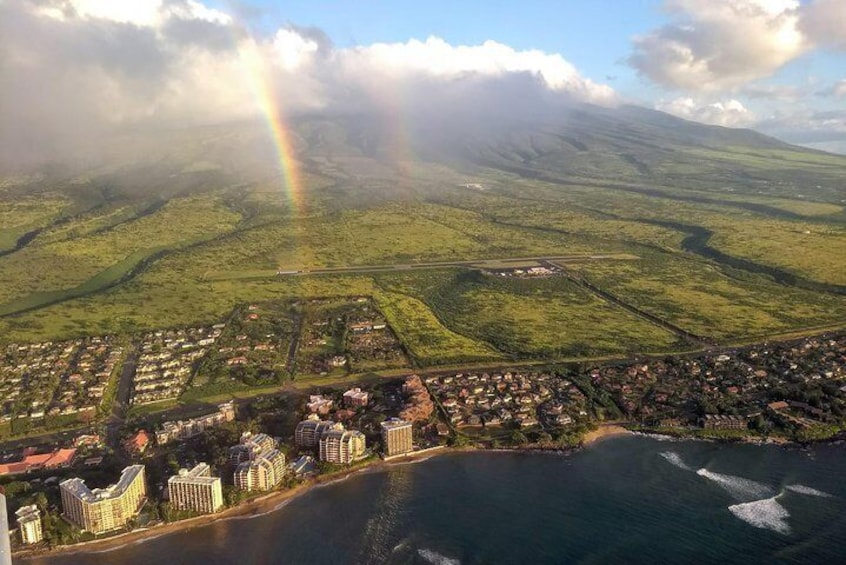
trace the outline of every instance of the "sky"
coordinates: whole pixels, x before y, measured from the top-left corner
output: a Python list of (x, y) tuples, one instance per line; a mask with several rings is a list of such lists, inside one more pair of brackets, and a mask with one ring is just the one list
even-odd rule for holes
[(277, 113), (361, 111), (389, 108), (410, 114), (434, 105), (459, 108), (487, 99), (513, 102), (513, 107), (559, 98), (603, 105), (634, 103), (709, 124), (756, 129), (795, 143), (846, 153), (846, 0), (425, 0), (301, 0), (0, 0), (0, 137), (2, 150), (56, 149), (83, 131), (92, 134), (115, 126), (155, 124), (188, 125)]

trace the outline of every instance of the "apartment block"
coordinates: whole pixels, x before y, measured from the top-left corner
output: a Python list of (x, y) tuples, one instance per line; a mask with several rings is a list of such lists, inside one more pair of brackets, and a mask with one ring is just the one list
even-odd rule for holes
[(34, 544), (40, 542), (43, 538), (43, 531), (41, 515), (40, 511), (36, 505), (30, 505), (19, 508), (16, 513), (19, 530), (21, 535), (22, 544)]
[(125, 527), (139, 512), (146, 498), (147, 492), (145, 477), (145, 467), (141, 465), (135, 465), (124, 468), (117, 483), (106, 488), (90, 490), (81, 478), (72, 478), (59, 483), (64, 516), (83, 530), (98, 534)]
[(179, 473), (169, 478), (168, 483), (168, 489), (171, 506), (180, 510), (189, 510), (201, 513), (215, 513), (224, 506), (221, 481), (220, 477), (212, 477), (209, 465), (205, 463), (200, 463), (190, 470), (180, 469)]
[(247, 491), (257, 490), (262, 491), (270, 490), (282, 482), (287, 472), (285, 456), (277, 448), (257, 454), (253, 459), (239, 463), (234, 473), (234, 483), (237, 488)]
[(321, 420), (317, 415), (311, 415), (306, 420), (302, 421), (296, 426), (295, 433), (295, 444), (301, 447), (317, 447), (320, 439), (324, 433), (331, 430), (338, 429), (343, 429), (342, 425), (334, 422)]
[(319, 441), (319, 452), (320, 460), (338, 464), (349, 464), (362, 457), (365, 451), (366, 444), (364, 435), (360, 431), (342, 430), (332, 430), (323, 434)]
[(412, 441), (412, 423), (396, 418), (391, 418), (381, 423), (381, 431), (384, 454), (388, 457), (409, 453), (413, 450)]

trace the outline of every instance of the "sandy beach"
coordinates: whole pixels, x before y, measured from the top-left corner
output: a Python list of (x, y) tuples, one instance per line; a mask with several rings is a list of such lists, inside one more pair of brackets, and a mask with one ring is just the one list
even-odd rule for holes
[[(275, 511), (294, 499), (314, 489), (345, 480), (353, 475), (379, 471), (391, 466), (414, 463), (442, 455), (479, 450), (475, 448), (464, 447), (426, 450), (388, 461), (376, 460), (358, 468), (350, 470), (342, 470), (332, 473), (311, 478), (293, 488), (280, 491), (275, 491), (212, 515), (205, 515), (170, 523), (162, 523), (149, 527), (81, 543), (53, 548), (18, 552), (13, 555), (18, 559), (26, 560), (45, 555), (63, 555), (88, 552), (103, 552), (160, 537), (197, 528), (220, 521), (255, 517)], [(605, 438), (632, 433), (617, 423), (601, 424), (597, 429), (586, 434), (583, 441), (585, 446), (595, 443)]]
[(311, 478), (293, 488), (280, 491), (275, 491), (212, 515), (205, 515), (169, 523), (162, 523), (149, 527), (86, 542), (49, 549), (13, 553), (15, 558), (25, 560), (46, 555), (63, 555), (86, 552), (103, 552), (179, 532), (186, 531), (220, 521), (247, 518), (266, 514), (283, 506), (295, 498), (304, 494), (312, 489), (345, 480), (353, 475), (377, 471), (393, 465), (400, 465), (424, 460), (442, 454), (455, 452), (449, 449), (428, 450), (389, 461), (377, 460), (356, 469), (339, 471)]
[(631, 433), (630, 431), (618, 424), (614, 423), (600, 424), (596, 429), (585, 434), (583, 441), (583, 445), (587, 446), (609, 437), (612, 437)]

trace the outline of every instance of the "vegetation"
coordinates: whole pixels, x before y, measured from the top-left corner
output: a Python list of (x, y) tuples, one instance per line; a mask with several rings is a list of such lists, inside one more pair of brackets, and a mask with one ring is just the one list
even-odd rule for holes
[[(370, 297), (388, 322), (410, 363), (417, 366), (611, 356), (691, 348), (679, 336), (685, 331), (723, 344), (846, 325), (846, 217), (841, 196), (845, 158), (788, 146), (756, 134), (702, 127), (634, 109), (605, 110), (584, 108), (560, 123), (445, 132), (445, 139), (417, 138), (424, 159), (393, 163), (390, 139), (359, 118), (299, 119), (292, 125), (304, 156), (300, 206), (294, 207), (279, 186), (278, 171), (255, 149), (259, 131), (247, 125), (184, 131), (171, 136), (166, 147), (156, 138), (139, 133), (127, 166), (65, 178), (59, 173), (9, 179), (0, 185), (0, 331), (4, 341), (32, 341), (210, 323), (225, 320), (236, 306), (270, 300), (293, 302), (327, 298)], [(559, 264), (608, 294), (595, 293), (563, 277), (540, 280), (498, 279), (439, 262), (496, 260), (503, 269), (520, 262), (537, 265), (546, 257), (571, 257)], [(269, 380), (257, 374), (228, 380), (202, 370), (190, 395), (214, 396), (280, 384), (278, 366)], [(353, 371), (393, 370), (391, 363), (353, 358)], [(340, 269), (336, 272), (277, 276), (277, 271), (322, 269)], [(346, 344), (326, 344), (340, 354)], [(345, 370), (326, 378), (345, 379)]]

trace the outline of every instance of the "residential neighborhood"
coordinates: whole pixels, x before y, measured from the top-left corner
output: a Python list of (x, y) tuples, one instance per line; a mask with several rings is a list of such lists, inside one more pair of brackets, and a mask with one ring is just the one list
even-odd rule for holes
[(0, 425), (4, 424), (19, 432), (43, 424), (45, 419), (67, 418), (85, 420), (91, 420), (100, 406), (124, 352), (124, 346), (114, 337), (92, 337), (70, 341), (27, 344), (10, 344), (0, 351)]
[(151, 332), (143, 336), (140, 345), (140, 353), (133, 379), (131, 399), (131, 404), (140, 405), (178, 397), (182, 392), (194, 369), (194, 364), (206, 354), (223, 332), (225, 324), (217, 324), (211, 327), (202, 327)]

